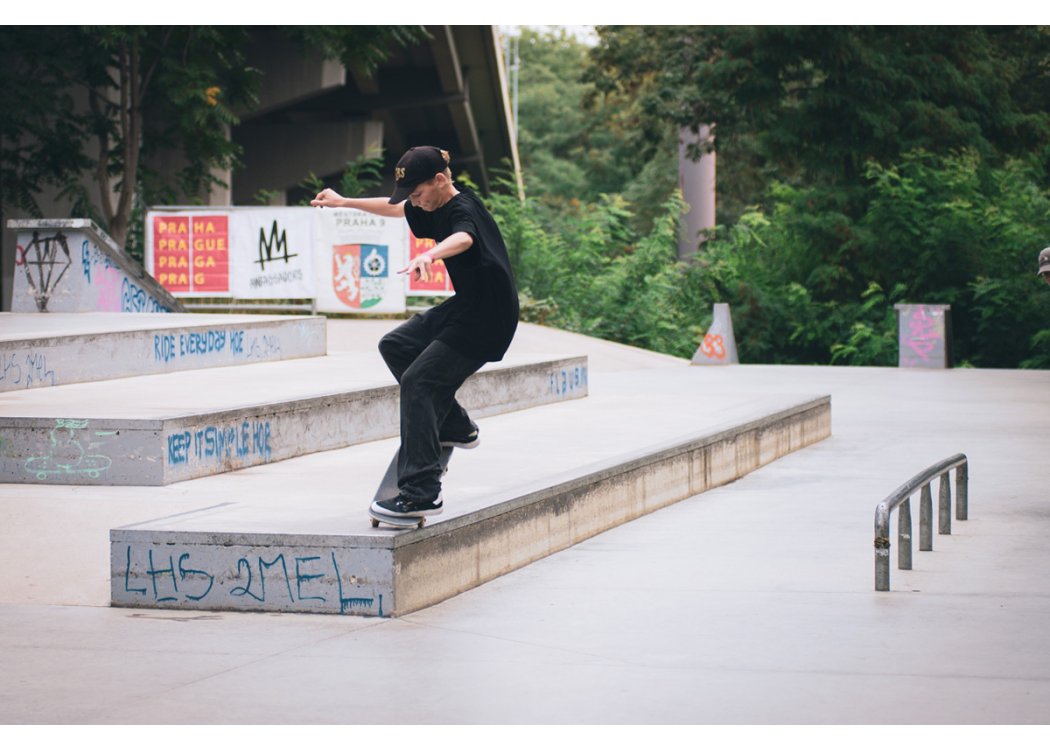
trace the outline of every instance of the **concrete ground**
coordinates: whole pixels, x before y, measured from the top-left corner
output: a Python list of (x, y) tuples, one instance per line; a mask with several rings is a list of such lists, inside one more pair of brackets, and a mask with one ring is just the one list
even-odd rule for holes
[[(44, 549), (60, 560), (67, 547), (106, 542), (86, 538), (88, 513), (133, 516), (132, 507), (112, 508), (91, 488), (74, 488), (57, 497), (31, 497), (16, 485), (0, 485), (0, 547), (25, 551), (23, 556), (2, 555), (7, 575), (0, 579), (0, 722), (7, 724), (443, 723), (504, 724), (1050, 724), (1050, 503), (1041, 474), (1050, 450), (1050, 373), (988, 370), (910, 371), (894, 369), (745, 366), (699, 369), (674, 359), (525, 325), (516, 348), (590, 355), (591, 387), (600, 389), (603, 375), (637, 379), (637, 398), (646, 399), (651, 367), (680, 368), (716, 401), (720, 392), (750, 389), (755, 395), (831, 393), (834, 436), (741, 479), (611, 531), (429, 609), (393, 621), (307, 615), (180, 612), (112, 609), (94, 596), (71, 602), (68, 585), (34, 576), (31, 551)], [(934, 536), (934, 552), (915, 552), (914, 571), (891, 571), (892, 592), (873, 592), (873, 515), (876, 504), (919, 470), (957, 451), (970, 457), (970, 521), (954, 521), (952, 537)], [(330, 327), (329, 351), (366, 350), (387, 322), (340, 322)], [(552, 440), (571, 439), (573, 424), (564, 424)]]

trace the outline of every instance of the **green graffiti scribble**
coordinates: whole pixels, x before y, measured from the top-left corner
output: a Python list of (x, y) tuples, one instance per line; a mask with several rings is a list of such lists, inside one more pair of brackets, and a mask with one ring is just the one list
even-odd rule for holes
[[(112, 459), (105, 455), (89, 452), (104, 444), (105, 440), (96, 442), (89, 439), (85, 448), (78, 433), (87, 427), (89, 420), (65, 419), (59, 418), (49, 434), (49, 449), (47, 455), (31, 457), (26, 460), (25, 470), (40, 480), (56, 476), (67, 476), (84, 475), (96, 479), (112, 465)], [(96, 437), (107, 437), (116, 433), (107, 433), (95, 432)]]

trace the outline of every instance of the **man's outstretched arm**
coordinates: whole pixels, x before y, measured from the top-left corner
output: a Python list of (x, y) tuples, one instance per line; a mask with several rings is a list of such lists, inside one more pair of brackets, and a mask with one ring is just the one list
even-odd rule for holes
[(472, 246), (474, 241), (472, 236), (466, 232), (460, 231), (451, 235), (427, 251), (415, 257), (405, 268), (397, 272), (403, 274), (408, 273), (413, 280), (429, 281), (432, 264), (436, 261), (444, 259), (464, 252)]
[(355, 209), (390, 218), (405, 218), (404, 203), (390, 204), (388, 199), (383, 197), (367, 198), (345, 198), (328, 187), (319, 193), (311, 202), (311, 206)]

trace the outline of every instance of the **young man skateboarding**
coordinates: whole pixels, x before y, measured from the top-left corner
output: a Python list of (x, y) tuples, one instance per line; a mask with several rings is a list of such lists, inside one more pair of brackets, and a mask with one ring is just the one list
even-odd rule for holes
[(418, 518), (442, 513), (440, 453), (443, 447), (473, 448), (479, 444), (478, 428), (455, 398), (456, 390), (486, 362), (502, 359), (515, 333), (519, 310), (515, 281), (502, 235), (491, 215), (472, 191), (452, 181), (449, 153), (428, 145), (407, 150), (395, 168), (395, 189), (391, 198), (344, 198), (328, 188), (317, 195), (310, 205), (357, 209), (387, 217), (404, 217), (417, 238), (433, 239), (437, 244), (400, 271), (416, 279), (428, 280), (433, 262), (443, 259), (456, 293), (441, 304), (409, 320), (382, 338), (378, 349), (401, 387), (400, 408), (401, 445), (397, 462), (399, 495), (392, 500), (373, 502), (372, 511), (390, 516)]

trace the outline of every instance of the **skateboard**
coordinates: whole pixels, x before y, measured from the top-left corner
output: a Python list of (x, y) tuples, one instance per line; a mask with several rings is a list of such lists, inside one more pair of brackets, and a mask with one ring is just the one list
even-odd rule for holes
[[(372, 502), (381, 501), (396, 498), (399, 492), (397, 480), (397, 466), (399, 450), (397, 450), (388, 466), (375, 495)], [(372, 527), (377, 528), (381, 522), (401, 529), (422, 528), (426, 521), (426, 517), (414, 517), (392, 516), (372, 510), (370, 503), (369, 512)], [(454, 448), (450, 447), (442, 447), (439, 460), (443, 474), (447, 473), (449, 461)]]

